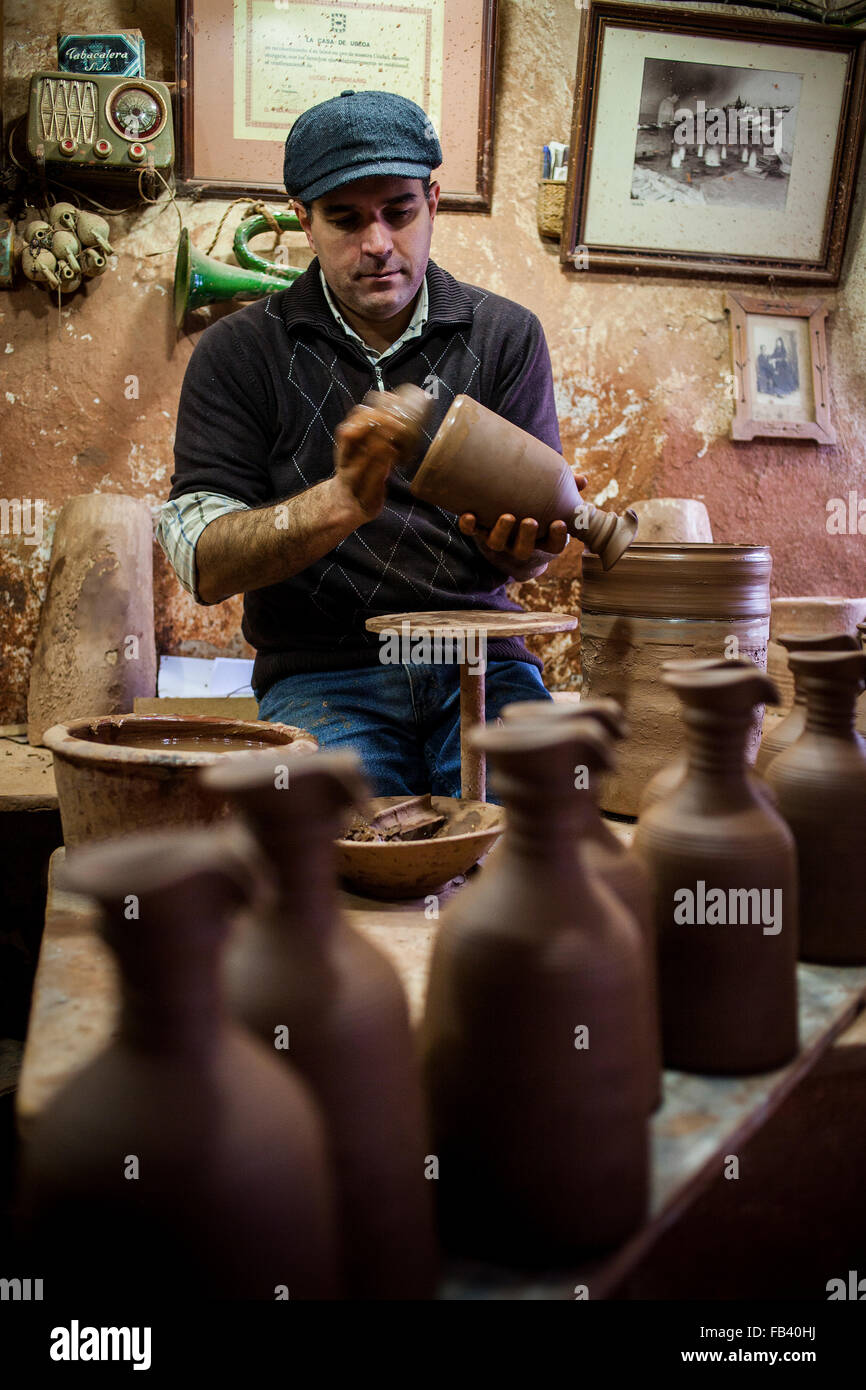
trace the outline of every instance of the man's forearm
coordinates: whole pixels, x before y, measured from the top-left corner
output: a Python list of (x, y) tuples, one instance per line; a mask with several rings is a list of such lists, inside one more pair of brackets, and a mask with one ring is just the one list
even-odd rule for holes
[(216, 518), (203, 531), (196, 546), (196, 563), (199, 595), (205, 603), (216, 603), (235, 594), (279, 583), (299, 573), (328, 553), (367, 519), (334, 476), (287, 500), (262, 508), (230, 512)]

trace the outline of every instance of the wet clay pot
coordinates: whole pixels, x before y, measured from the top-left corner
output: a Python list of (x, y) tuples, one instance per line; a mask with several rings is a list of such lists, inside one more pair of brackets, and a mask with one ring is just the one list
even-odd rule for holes
[[(794, 701), (787, 714), (781, 719), (768, 722), (765, 714), (765, 726), (756, 761), (756, 771), (765, 778), (770, 765), (775, 757), (799, 738), (805, 727), (806, 719), (806, 702), (802, 685), (795, 676), (793, 681), (794, 691)], [(859, 644), (854, 636), (845, 632), (822, 634), (791, 634), (780, 633), (774, 640), (785, 652), (806, 651), (857, 650)]]
[(797, 740), (773, 759), (767, 777), (777, 796), (779, 807), (796, 839), (800, 889), (800, 956), (806, 960), (830, 964), (866, 964), (866, 923), (861, 886), (866, 830), (866, 742), (854, 731), (855, 702), (866, 681), (866, 652), (791, 652), (790, 666), (806, 700), (806, 726)]
[[(636, 919), (645, 947), (645, 968), (649, 998), (648, 1008), (654, 1024), (647, 1066), (648, 1109), (657, 1109), (662, 1097), (660, 1017), (658, 1008), (657, 957), (651, 884), (645, 864), (609, 827), (599, 812), (596, 798), (600, 775), (609, 762), (592, 755), (587, 764), (591, 793), (583, 837), (579, 844), (587, 869), (618, 897)], [(557, 727), (565, 729), (567, 722), (576, 718), (600, 725), (611, 739), (623, 740), (626, 730), (621, 709), (614, 700), (588, 699), (579, 702), (531, 701), (517, 702), (503, 708), (502, 716), (507, 725), (534, 720), (556, 721)]]
[(43, 740), (52, 753), (65, 844), (70, 847), (115, 836), (120, 832), (213, 821), (227, 815), (227, 802), (204, 791), (197, 776), (202, 768), (253, 749), (276, 749), (289, 760), (316, 752), (317, 740), (299, 728), (283, 724), (187, 715), (95, 716), (47, 729)]
[(107, 714), (132, 711), (135, 696), (148, 697), (156, 694), (156, 661), (153, 601), (153, 529), (150, 509), (144, 500), (117, 494), (96, 494), (73, 497), (63, 505), (55, 526), (47, 585), (31, 667), (28, 700), (28, 742), (41, 745), (45, 729), (100, 710)]
[(57, 878), (61, 888), (96, 897), (105, 912), (103, 932), (120, 966), (122, 1001), (119, 1034), (97, 1058), (79, 1072), (41, 1114), (25, 1153), (24, 1214), (55, 1287), (116, 1300), (118, 1287), (132, 1309), (144, 1300), (249, 1299), (302, 1299), (331, 1297), (336, 1293), (337, 1265), (334, 1199), (321, 1117), (305, 1085), (289, 1067), (227, 1017), (218, 973), (230, 915), (246, 893), (241, 866), (231, 860), (216, 831), (173, 831), (129, 837), (75, 852)]
[(847, 632), (853, 635), (858, 622), (866, 618), (866, 598), (853, 598), (838, 596), (812, 595), (772, 599), (771, 608), (770, 635), (767, 658), (767, 673), (777, 686), (780, 694), (779, 714), (785, 712), (793, 706), (795, 698), (794, 680), (789, 669), (787, 651), (779, 641), (778, 634), (797, 634), (814, 636)]
[[(687, 750), (683, 746), (677, 754), (660, 768), (648, 782), (643, 792), (638, 813), (643, 815), (648, 806), (670, 793), (685, 777), (688, 763)], [(663, 664), (663, 672), (738, 668), (755, 670), (755, 663), (743, 658), (722, 658), (699, 658), (668, 661)], [(747, 769), (747, 775), (756, 791), (773, 802), (774, 798), (763, 781)], [(755, 729), (760, 737), (762, 706), (757, 706), (754, 715), (754, 727), (749, 731), (748, 746), (750, 755), (754, 744)]]
[(798, 1044), (796, 979), (797, 925), (797, 877), (794, 838), (779, 814), (757, 793), (746, 774), (745, 746), (755, 704), (775, 698), (775, 688), (760, 670), (730, 669), (666, 672), (665, 680), (681, 699), (688, 751), (686, 778), (669, 795), (650, 806), (638, 822), (634, 847), (646, 862), (653, 883), (658, 944), (664, 1064), (690, 1072), (744, 1074), (780, 1067), (795, 1055)]
[(349, 926), (336, 904), (336, 839), (345, 827), (350, 808), (366, 795), (355, 755), (331, 752), (294, 763), (285, 779), (269, 759), (251, 758), (209, 769), (202, 779), (241, 810), (264, 864), (271, 891), (239, 920), (228, 969), (231, 996), (236, 1015), (306, 1079), (323, 1111), (335, 1168), (342, 1257), (341, 1291), (350, 1299), (413, 1299), (433, 1296), (436, 1272), (433, 1243), (433, 1186), (425, 1176), (426, 1143), (422, 1092), (404, 990), (393, 967), (381, 952)]
[[(584, 554), (581, 599), (581, 657), (584, 695), (611, 697), (623, 706), (630, 733), (615, 770), (603, 779), (601, 805), (605, 811), (636, 817), (645, 787), (653, 775), (682, 748), (683, 734), (676, 697), (663, 679), (663, 664), (671, 659), (726, 658), (736, 641), (736, 656), (765, 666), (770, 607), (769, 586), (771, 563), (769, 547), (716, 544), (635, 544), (608, 575), (594, 556)], [(761, 721), (756, 719), (750, 738), (750, 757), (755, 758)]]
[(472, 513), (484, 527), (491, 527), (501, 514), (511, 514), (518, 520), (529, 516), (537, 521), (541, 537), (555, 520), (566, 521), (570, 532), (598, 556), (605, 571), (615, 564), (631, 543), (637, 530), (637, 518), (630, 509), (621, 518), (582, 501), (570, 467), (556, 450), (466, 395), (458, 395), (448, 410), (412, 482), (410, 491), (421, 499), (456, 514)]
[(448, 905), (435, 942), (421, 1040), (433, 1125), (432, 1151), (440, 1158), (437, 1194), (445, 1242), (462, 1253), (514, 1263), (566, 1259), (580, 1251), (616, 1245), (634, 1230), (644, 1215), (647, 1197), (647, 1056), (652, 1042), (643, 946), (636, 920), (573, 851), (592, 815), (590, 792), (575, 785), (574, 767), (609, 753), (607, 736), (585, 719), (567, 727), (517, 723), (473, 731), (473, 741), (486, 752), (507, 813), (507, 831), (480, 876)]

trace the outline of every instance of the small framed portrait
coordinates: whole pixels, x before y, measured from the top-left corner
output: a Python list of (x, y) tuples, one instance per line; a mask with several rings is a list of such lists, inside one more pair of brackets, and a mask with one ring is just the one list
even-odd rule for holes
[(758, 437), (784, 437), (810, 439), (826, 444), (836, 444), (836, 435), (830, 419), (830, 398), (825, 326), (826, 310), (822, 303), (813, 301), (796, 304), (729, 293), (724, 298), (730, 321), (735, 410), (732, 426), (732, 438), (746, 441)]
[(560, 260), (579, 269), (691, 274), (835, 285), (839, 277), (863, 128), (866, 81), (866, 30), (690, 10), (684, 5), (660, 7), (593, 0), (581, 11), (578, 67)]

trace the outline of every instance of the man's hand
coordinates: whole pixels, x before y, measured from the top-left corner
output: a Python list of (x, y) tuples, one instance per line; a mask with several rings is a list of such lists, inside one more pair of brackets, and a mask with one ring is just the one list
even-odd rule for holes
[(335, 465), (337, 490), (358, 513), (357, 526), (380, 515), (385, 501), (387, 480), (391, 470), (401, 457), (397, 442), (397, 427), (380, 412), (371, 407), (360, 405), (354, 408), (336, 430)]
[[(472, 536), (482, 554), (493, 564), (519, 580), (531, 578), (543, 572), (549, 561), (549, 557), (562, 553), (569, 540), (568, 526), (562, 519), (553, 522), (544, 536), (539, 539), (537, 522), (532, 518), (523, 518), (518, 522), (514, 515), (507, 513), (500, 516), (490, 529), (482, 528), (473, 513), (463, 513), (457, 523), (463, 534)], [(579, 492), (587, 485), (585, 475), (576, 475), (575, 480)]]

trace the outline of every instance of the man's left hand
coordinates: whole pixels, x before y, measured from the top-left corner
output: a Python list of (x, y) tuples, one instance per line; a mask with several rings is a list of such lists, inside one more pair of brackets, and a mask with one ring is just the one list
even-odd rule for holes
[[(523, 518), (518, 522), (513, 514), (502, 514), (490, 529), (480, 526), (473, 513), (464, 513), (459, 518), (458, 524), (462, 533), (473, 538), (484, 556), (492, 563), (519, 579), (530, 578), (546, 569), (549, 557), (562, 553), (569, 540), (568, 526), (563, 519), (552, 523), (546, 534), (539, 538), (538, 522), (532, 518)], [(574, 478), (579, 491), (586, 487), (587, 479), (582, 474)]]

